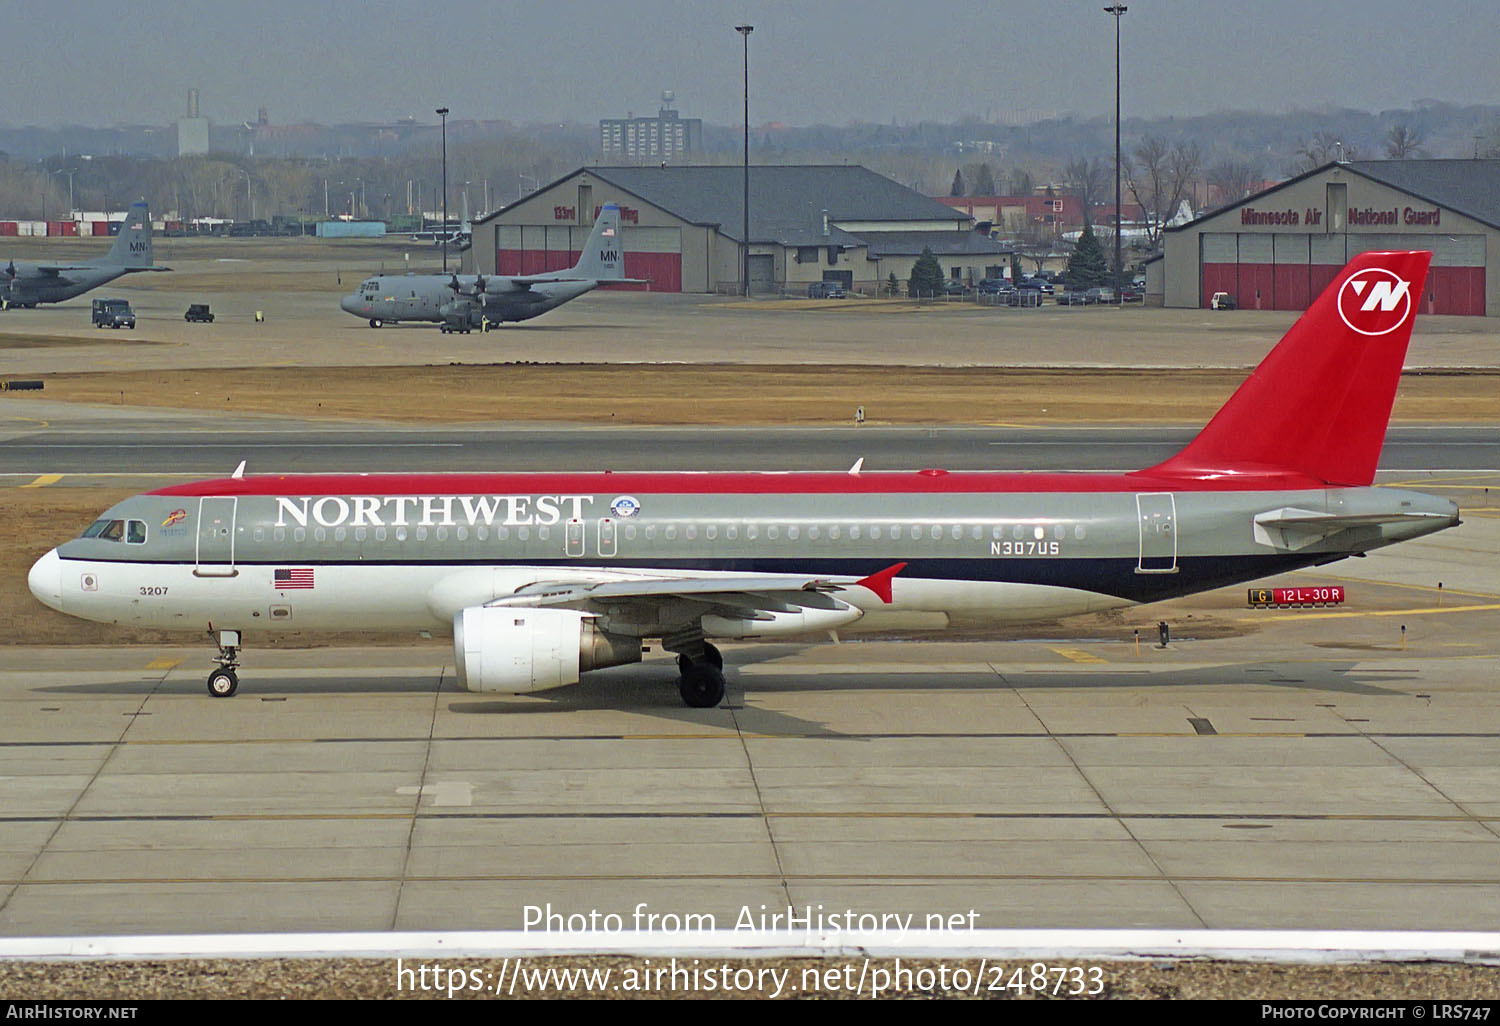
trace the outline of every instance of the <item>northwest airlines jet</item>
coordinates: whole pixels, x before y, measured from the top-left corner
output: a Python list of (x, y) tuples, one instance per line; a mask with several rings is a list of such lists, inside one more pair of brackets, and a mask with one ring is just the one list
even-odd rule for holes
[(217, 632), (219, 665), (207, 679), (210, 695), (234, 695), (242, 632), (261, 630), (452, 630), (459, 679), (472, 691), (520, 693), (576, 682), (583, 671), (638, 661), (648, 639), (677, 654), (682, 698), (691, 706), (717, 706), (726, 686), (716, 639), (765, 639), (816, 632), (1006, 624), (1154, 601), (1329, 562), (1457, 525), (1454, 503), (1414, 492), (1371, 487), (1430, 253), (1364, 253), (1344, 270), (1186, 449), (1160, 465), (1127, 474), (958, 473), (945, 471), (814, 473), (624, 473), (332, 475), (240, 477), (169, 487), (125, 500), (33, 565), (28, 585), (41, 602), (80, 618), (139, 626)]

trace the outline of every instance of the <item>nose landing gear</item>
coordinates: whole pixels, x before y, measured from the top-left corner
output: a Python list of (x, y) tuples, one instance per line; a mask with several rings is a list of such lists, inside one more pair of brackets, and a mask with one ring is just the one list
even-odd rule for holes
[(215, 661), (220, 665), (207, 678), (207, 689), (212, 698), (231, 698), (237, 691), (238, 681), (235, 671), (238, 665), (238, 652), (240, 645), (240, 632), (231, 630), (218, 631), (218, 654)]

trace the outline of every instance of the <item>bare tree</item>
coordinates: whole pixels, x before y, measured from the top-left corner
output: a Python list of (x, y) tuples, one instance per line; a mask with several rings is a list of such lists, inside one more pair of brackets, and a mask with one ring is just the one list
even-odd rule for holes
[(1028, 224), (1022, 230), (1016, 240), (1016, 252), (1018, 256), (1034, 263), (1037, 271), (1043, 270), (1046, 260), (1058, 258), (1066, 254), (1058, 238), (1050, 228), (1040, 224)]
[(1011, 171), (1009, 178), (1009, 194), (1019, 196), (1031, 194), (1035, 188), (1035, 181), (1029, 170), (1022, 168), (1016, 168)]
[(1205, 175), (1206, 183), (1213, 192), (1212, 202), (1222, 205), (1236, 202), (1250, 194), (1262, 177), (1259, 165), (1246, 161), (1225, 160), (1217, 163), (1208, 169)]
[(1293, 174), (1314, 169), (1334, 161), (1352, 161), (1361, 159), (1361, 154), (1357, 147), (1343, 143), (1334, 132), (1320, 130), (1304, 145), (1298, 150), (1292, 165)]
[(1426, 152), (1422, 146), (1424, 140), (1420, 133), (1413, 129), (1405, 121), (1396, 123), (1386, 134), (1386, 156), (1391, 159), (1411, 159), (1426, 156)]
[(983, 162), (978, 164), (969, 166), (967, 180), (970, 184), (969, 196), (991, 196), (995, 194), (996, 185), (993, 170), (988, 162)]
[(1159, 246), (1160, 235), (1165, 223), (1175, 214), (1182, 201), (1189, 193), (1193, 181), (1199, 177), (1202, 166), (1202, 154), (1196, 142), (1170, 145), (1161, 136), (1147, 136), (1122, 161), (1122, 172), (1131, 193), (1145, 209), (1145, 223), (1148, 243), (1153, 250)]
[(1068, 192), (1081, 198), (1086, 215), (1091, 213), (1093, 208), (1109, 190), (1110, 185), (1108, 181), (1110, 170), (1102, 159), (1093, 159), (1079, 158), (1068, 163), (1064, 168), (1063, 183)]

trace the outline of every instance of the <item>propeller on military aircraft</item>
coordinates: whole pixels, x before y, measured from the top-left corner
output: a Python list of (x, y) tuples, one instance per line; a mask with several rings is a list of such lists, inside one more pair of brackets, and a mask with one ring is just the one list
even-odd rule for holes
[(11, 259), (8, 264), (6, 270), (7, 277), (14, 278), (16, 275), (16, 268), (13, 259)]
[(462, 288), (456, 273), (453, 273), (447, 286), (458, 295), (462, 292)]
[(481, 295), (485, 293), (486, 285), (486, 278), (481, 274), (476, 274), (474, 289), (475, 295)]

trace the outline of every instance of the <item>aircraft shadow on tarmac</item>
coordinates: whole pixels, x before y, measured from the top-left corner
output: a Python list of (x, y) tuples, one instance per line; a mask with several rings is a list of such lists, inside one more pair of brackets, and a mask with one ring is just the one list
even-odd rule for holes
[[(814, 668), (788, 668), (781, 674), (736, 675), (736, 669), (803, 652), (803, 645), (769, 645), (729, 652), (726, 663), (729, 686), (725, 709), (744, 710), (748, 695), (877, 691), (965, 691), (976, 692), (1140, 688), (1267, 687), (1363, 696), (1408, 697), (1399, 685), (1421, 679), (1406, 669), (1363, 668), (1359, 662), (1281, 663), (1272, 661), (1172, 668), (1065, 667), (1011, 671), (997, 664), (997, 672), (856, 672), (820, 673)], [(579, 683), (517, 696), (476, 694), (461, 689), (449, 664), (438, 674), (362, 675), (357, 668), (340, 675), (254, 677), (247, 674), (240, 695), (227, 701), (250, 701), (312, 695), (431, 694), (435, 687), (451, 697), (446, 709), (456, 714), (513, 716), (574, 711), (646, 711), (680, 722), (701, 722), (704, 712), (682, 706), (671, 664), (661, 659), (591, 673)], [(135, 679), (40, 686), (31, 690), (36, 694), (124, 696), (202, 696), (203, 684), (197, 672), (175, 671), (166, 680), (144, 675)], [(759, 719), (757, 733), (807, 733), (809, 721), (765, 710), (754, 710)]]

